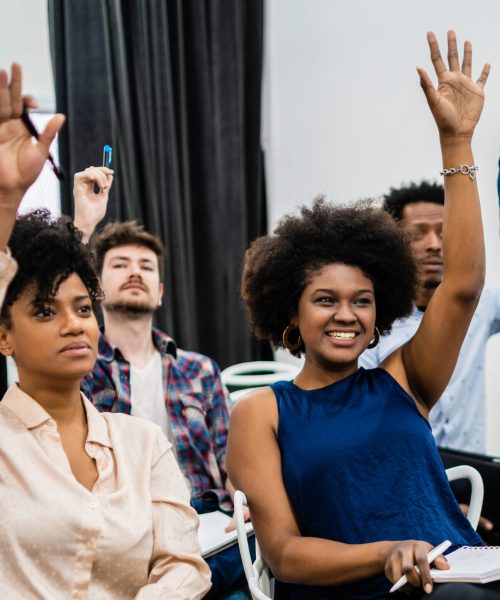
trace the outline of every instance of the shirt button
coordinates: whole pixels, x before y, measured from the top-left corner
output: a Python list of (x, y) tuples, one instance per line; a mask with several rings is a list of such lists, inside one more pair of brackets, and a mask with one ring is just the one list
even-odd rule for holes
[(96, 508), (98, 505), (98, 503), (94, 501), (91, 501), (89, 504), (90, 507), (92, 508)]

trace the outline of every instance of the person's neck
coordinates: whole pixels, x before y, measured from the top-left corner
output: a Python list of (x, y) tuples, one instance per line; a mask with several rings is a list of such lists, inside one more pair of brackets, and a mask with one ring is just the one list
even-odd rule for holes
[(425, 310), (429, 303), (436, 288), (427, 288), (419, 286), (417, 290), (417, 295), (415, 300), (415, 304), (420, 310), (425, 311)]
[(86, 423), (86, 416), (80, 392), (80, 379), (64, 380), (56, 380), (52, 377), (49, 382), (46, 378), (40, 379), (31, 374), (28, 376), (19, 368), (19, 388), (39, 403), (55, 421), (59, 429), (75, 423), (81, 424)]
[(152, 335), (153, 319), (152, 315), (146, 315), (131, 319), (119, 314), (104, 311), (105, 336), (112, 345), (118, 347), (125, 359), (133, 365), (140, 368), (146, 366), (156, 349), (154, 345)]
[(357, 362), (346, 365), (324, 365), (307, 359), (306, 355), (306, 359), (303, 368), (295, 378), (294, 383), (299, 387), (305, 390), (319, 389), (341, 380), (349, 376), (358, 370)]

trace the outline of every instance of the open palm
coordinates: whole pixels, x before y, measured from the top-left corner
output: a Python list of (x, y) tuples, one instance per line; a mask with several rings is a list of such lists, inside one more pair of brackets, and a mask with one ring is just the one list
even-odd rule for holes
[(448, 36), (448, 56), (449, 70), (441, 57), (438, 43), (433, 33), (428, 33), (428, 41), (432, 60), (438, 79), (438, 86), (436, 90), (427, 74), (423, 69), (418, 69), (422, 86), (432, 113), (442, 136), (452, 135), (471, 137), (481, 114), (484, 102), (484, 86), (488, 77), (490, 67), (486, 63), (476, 83), (471, 79), (472, 59), (472, 46), (467, 40), (464, 45), (464, 54), (462, 64), (460, 68), (455, 32), (449, 31)]

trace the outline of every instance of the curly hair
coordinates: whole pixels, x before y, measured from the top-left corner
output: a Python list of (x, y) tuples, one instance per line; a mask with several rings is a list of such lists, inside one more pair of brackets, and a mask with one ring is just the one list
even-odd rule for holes
[(419, 183), (411, 182), (407, 185), (397, 188), (390, 188), (389, 194), (384, 195), (383, 209), (390, 214), (397, 221), (401, 221), (404, 209), (407, 204), (422, 202), (427, 202), (444, 205), (444, 187), (440, 184), (423, 180)]
[(163, 270), (165, 258), (165, 249), (160, 239), (152, 234), (145, 231), (143, 226), (134, 221), (127, 221), (125, 222), (112, 222), (107, 224), (102, 231), (94, 236), (91, 241), (92, 248), (95, 256), (95, 266), (97, 271), (101, 276), (105, 257), (108, 251), (116, 247), (127, 245), (136, 245), (148, 248), (154, 252), (157, 256), (160, 278), (163, 278)]
[[(417, 281), (417, 272), (410, 244), (404, 233), (389, 215), (363, 201), (351, 206), (340, 206), (327, 203), (321, 196), (314, 200), (312, 207), (301, 207), (299, 216), (287, 215), (281, 220), (273, 233), (256, 239), (246, 252), (242, 277), (241, 294), (247, 309), (252, 330), (259, 339), (270, 341), (276, 347), (283, 346), (282, 335), (285, 328), (296, 314), (300, 297), (305, 287), (316, 273), (327, 264), (338, 263), (358, 267), (373, 283), (377, 309), (376, 324), (381, 334), (388, 333), (395, 319), (408, 315), (412, 309)], [(292, 353), (299, 355), (303, 347)]]
[(97, 309), (103, 294), (92, 264), (92, 257), (88, 247), (82, 244), (82, 234), (66, 216), (55, 220), (47, 209), (36, 209), (17, 218), (9, 243), (9, 248), (18, 265), (18, 271), (8, 288), (0, 316), (0, 319), (5, 326), (11, 327), (10, 309), (13, 304), (25, 290), (33, 286), (36, 291), (37, 300), (43, 302), (56, 295), (59, 287), (74, 272), (80, 277), (87, 289), (94, 308)]

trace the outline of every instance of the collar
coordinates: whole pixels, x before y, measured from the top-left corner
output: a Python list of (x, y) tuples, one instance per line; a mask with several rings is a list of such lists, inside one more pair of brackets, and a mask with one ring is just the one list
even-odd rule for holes
[[(20, 389), (18, 385), (15, 383), (9, 387), (2, 400), (2, 406), (6, 406), (29, 430), (34, 429), (47, 422), (51, 422), (56, 426), (55, 422), (47, 411), (35, 400), (30, 396)], [(93, 442), (111, 448), (112, 446), (106, 421), (89, 400), (82, 393), (82, 399), (87, 418), (88, 428), (87, 442)]]
[[(169, 336), (160, 330), (153, 327), (152, 332), (153, 343), (162, 356), (170, 355), (177, 359), (177, 347), (175, 341)], [(103, 328), (101, 328), (101, 334), (99, 340), (98, 352), (99, 357), (109, 363), (115, 360), (124, 361), (124, 358), (120, 350), (117, 346), (113, 346), (109, 340), (105, 337)]]

